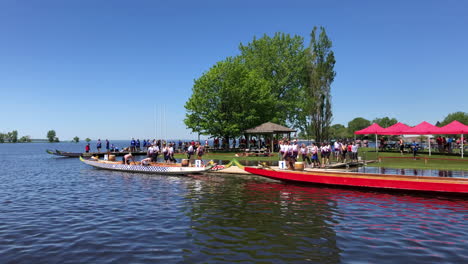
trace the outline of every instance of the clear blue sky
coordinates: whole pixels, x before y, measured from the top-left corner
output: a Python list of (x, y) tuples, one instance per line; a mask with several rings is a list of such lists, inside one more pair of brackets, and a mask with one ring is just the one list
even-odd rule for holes
[(337, 75), (332, 87), (334, 123), (346, 124), (352, 119), (359, 116), (369, 119), (388, 116), (413, 125), (425, 120), (434, 123), (453, 111), (468, 111), (468, 1), (312, 1), (218, 1), (68, 1), (56, 0), (26, 1), (0, 0), (0, 132), (18, 130), (20, 135), (29, 135), (35, 138), (44, 138), (48, 130), (55, 129), (60, 140), (68, 140), (76, 136), (80, 137), (120, 139), (165, 137), (172, 138), (195, 138), (183, 123), (185, 112), (184, 104), (191, 94), (193, 81), (218, 61), (238, 54), (238, 45), (252, 40), (254, 36), (271, 35), (277, 32), (303, 36), (308, 45), (310, 31), (315, 26), (324, 26), (332, 42), (337, 62), (335, 68)]

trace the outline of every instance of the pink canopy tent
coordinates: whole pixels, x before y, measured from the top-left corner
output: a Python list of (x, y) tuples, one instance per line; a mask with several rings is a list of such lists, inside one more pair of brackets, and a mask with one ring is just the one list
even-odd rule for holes
[(384, 128), (382, 132), (378, 134), (385, 135), (403, 135), (404, 133), (404, 131), (411, 129), (411, 127), (403, 123), (399, 122), (387, 128)]
[[(440, 128), (429, 123), (425, 121), (424, 121), (419, 124), (418, 125), (404, 131), (403, 130), (403, 134), (412, 135), (423, 135), (440, 134)], [(429, 151), (429, 155), (431, 155), (431, 152), (430, 139), (428, 135)]]
[(361, 130), (355, 131), (354, 134), (375, 134), (376, 144), (376, 152), (378, 152), (378, 148), (377, 143), (378, 142), (377, 135), (383, 132), (385, 130), (381, 126), (376, 123), (374, 123), (368, 127)]
[(468, 126), (463, 124), (458, 121), (455, 120), (450, 123), (440, 128), (440, 134), (461, 134), (461, 156), (463, 159), (464, 152), (463, 141), (463, 136), (464, 134), (468, 134)]
[(439, 134), (443, 134), (441, 133), (440, 132), (440, 128), (429, 123), (425, 121), (424, 121), (419, 124), (418, 125), (404, 131), (403, 130), (403, 134), (410, 135), (424, 135)]

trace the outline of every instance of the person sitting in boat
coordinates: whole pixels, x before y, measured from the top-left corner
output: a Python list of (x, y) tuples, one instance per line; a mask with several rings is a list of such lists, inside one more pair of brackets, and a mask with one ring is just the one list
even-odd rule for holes
[(146, 166), (150, 165), (150, 162), (153, 160), (149, 157), (147, 158), (146, 158), (142, 160), (141, 161), (141, 165)]
[(88, 153), (89, 153), (90, 149), (90, 144), (88, 143), (85, 147), (85, 152)]
[(135, 160), (132, 154), (133, 153), (129, 153), (129, 154), (124, 155), (124, 164), (130, 164), (130, 160), (134, 162), (135, 162)]

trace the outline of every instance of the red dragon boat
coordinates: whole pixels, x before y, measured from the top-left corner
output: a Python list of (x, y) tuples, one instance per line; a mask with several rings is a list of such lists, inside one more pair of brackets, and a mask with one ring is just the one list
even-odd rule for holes
[(392, 190), (429, 192), (449, 194), (468, 195), (468, 178), (454, 178), (423, 176), (410, 176), (398, 175), (376, 174), (365, 173), (343, 172), (310, 171), (275, 170), (268, 167), (262, 168), (244, 167), (244, 171), (254, 174), (278, 180), (301, 183), (319, 184), (346, 187), (353, 187)]

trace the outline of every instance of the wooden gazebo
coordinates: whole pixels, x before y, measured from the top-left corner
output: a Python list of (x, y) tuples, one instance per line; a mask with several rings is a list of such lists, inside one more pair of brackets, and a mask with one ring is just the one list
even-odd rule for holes
[(295, 132), (298, 131), (281, 125), (270, 122), (268, 122), (258, 126), (244, 131), (244, 132), (247, 136), (248, 134), (247, 141), (249, 145), (251, 135), (256, 135), (257, 137), (260, 135), (270, 136), (271, 142), (271, 152), (275, 151), (273, 149), (274, 135), (276, 135), (283, 134), (281, 135), (288, 134), (288, 135), (289, 140), (291, 137), (291, 132)]

